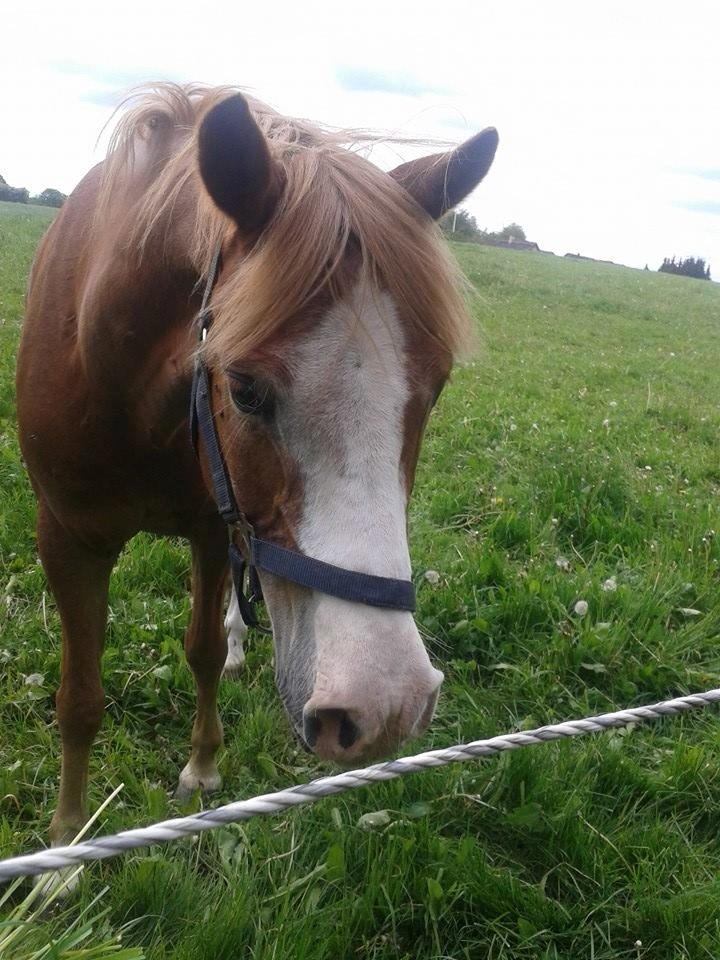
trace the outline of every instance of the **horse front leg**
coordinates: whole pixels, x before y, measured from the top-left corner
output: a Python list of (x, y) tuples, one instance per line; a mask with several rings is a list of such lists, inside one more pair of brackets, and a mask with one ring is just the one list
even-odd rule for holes
[(223, 676), (229, 679), (236, 679), (240, 676), (245, 660), (244, 643), (247, 636), (248, 629), (243, 620), (241, 615), (237, 598), (234, 588), (231, 588), (224, 624), (227, 635), (227, 657), (224, 665)]
[(58, 803), (50, 827), (52, 845), (68, 843), (88, 820), (87, 795), (89, 754), (104, 714), (104, 696), (100, 668), (106, 622), (109, 578), (120, 547), (101, 553), (93, 550), (61, 525), (43, 501), (38, 506), (37, 534), (39, 554), (60, 615), (62, 630), (61, 682), (56, 699), (57, 716), (62, 742), (62, 758)]
[(228, 651), (222, 617), (223, 603), (227, 573), (227, 535), (223, 525), (214, 524), (191, 539), (192, 553), (192, 590), (193, 604), (191, 621), (185, 636), (185, 654), (195, 678), (197, 695), (197, 710), (192, 732), (190, 759), (180, 774), (176, 797), (187, 798), (196, 788), (208, 794), (220, 788), (221, 780), (216, 761), (217, 752), (222, 743), (223, 732), (217, 709), (217, 689)]

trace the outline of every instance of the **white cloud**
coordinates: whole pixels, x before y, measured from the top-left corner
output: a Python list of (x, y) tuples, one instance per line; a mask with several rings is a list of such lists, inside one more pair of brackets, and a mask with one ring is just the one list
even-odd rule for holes
[[(489, 123), (499, 127), (501, 142), (493, 170), (467, 205), (481, 224), (495, 229), (514, 219), (544, 248), (577, 252), (653, 268), (667, 255), (703, 255), (711, 261), (720, 277), (719, 183), (696, 173), (720, 168), (720, 139), (715, 102), (720, 79), (717, 43), (720, 9), (708, 0), (701, 0), (681, 13), (676, 3), (608, 0), (601, 4), (483, 0), (347, 4), (324, 1), (270, 4), (162, 2), (11, 2), (3, 10), (3, 24), (12, 23), (12, 40), (5, 43), (0, 72), (4, 92), (0, 170), (9, 182), (37, 191), (49, 185), (68, 190), (101, 155), (94, 145), (117, 91), (142, 79), (168, 78), (242, 84), (281, 110), (331, 123), (458, 139)], [(377, 158), (386, 165), (395, 161), (387, 152)]]

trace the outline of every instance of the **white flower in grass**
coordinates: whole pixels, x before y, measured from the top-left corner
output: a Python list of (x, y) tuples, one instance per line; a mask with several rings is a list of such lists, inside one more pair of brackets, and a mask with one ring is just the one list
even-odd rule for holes
[(588, 603), (584, 600), (577, 600), (573, 608), (574, 614), (580, 618), (584, 617), (588, 614), (589, 607)]
[(432, 569), (425, 571), (423, 576), (426, 581), (433, 586), (437, 586), (440, 582), (440, 576), (438, 572)]
[(615, 592), (617, 589), (617, 583), (614, 577), (610, 577), (603, 582), (602, 587), (603, 592)]
[(44, 676), (39, 673), (34, 673), (26, 676), (24, 681), (25, 685), (32, 686), (41, 686), (44, 682)]
[(570, 569), (570, 563), (568, 559), (564, 557), (559, 557), (555, 560), (555, 564), (557, 568), (564, 572), (568, 572)]

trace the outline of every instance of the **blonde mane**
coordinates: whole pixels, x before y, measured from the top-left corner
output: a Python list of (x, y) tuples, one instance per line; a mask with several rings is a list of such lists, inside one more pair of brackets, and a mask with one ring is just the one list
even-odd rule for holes
[[(305, 120), (287, 118), (246, 94), (253, 116), (266, 137), (273, 160), (280, 168), (285, 185), (273, 215), (247, 259), (226, 279), (214, 298), (215, 322), (207, 345), (211, 355), (227, 364), (241, 358), (252, 348), (266, 341), (324, 289), (341, 298), (344, 272), (338, 268), (351, 241), (360, 251), (361, 276), (353, 278), (386, 289), (410, 324), (430, 337), (449, 357), (455, 357), (469, 339), (469, 321), (462, 294), (462, 279), (439, 230), (398, 183), (355, 150), (356, 145), (380, 141), (380, 137), (355, 131), (331, 131)], [(195, 227), (188, 254), (200, 275), (205, 272), (216, 245), (232, 233), (233, 223), (214, 206), (201, 182), (197, 165), (197, 133), (206, 111), (238, 89), (158, 84), (133, 93), (111, 138), (97, 210), (99, 221), (117, 193), (117, 185), (132, 175), (139, 150), (143, 150), (144, 185), (139, 212), (130, 240), (141, 255), (150, 236), (169, 227), (176, 204), (190, 200)]]

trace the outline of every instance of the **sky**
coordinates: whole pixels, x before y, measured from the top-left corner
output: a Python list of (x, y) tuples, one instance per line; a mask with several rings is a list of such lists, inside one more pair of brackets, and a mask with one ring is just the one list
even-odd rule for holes
[[(703, 256), (720, 280), (720, 4), (706, 0), (684, 5), (664, 0), (535, 0), (382, 0), (303, 0), (273, 2), (158, 0), (64, 0), (4, 0), (0, 148), (0, 172), (10, 184), (38, 192), (48, 186), (69, 192), (104, 150), (99, 134), (125, 90), (141, 82), (160, 79), (239, 84), (284, 113), (327, 123), (459, 142), (488, 125), (499, 129), (500, 142), (493, 169), (464, 205), (483, 228), (495, 230), (514, 220), (544, 249), (583, 254), (655, 270), (665, 256)], [(377, 151), (375, 161), (386, 168), (419, 152), (405, 146)]]

